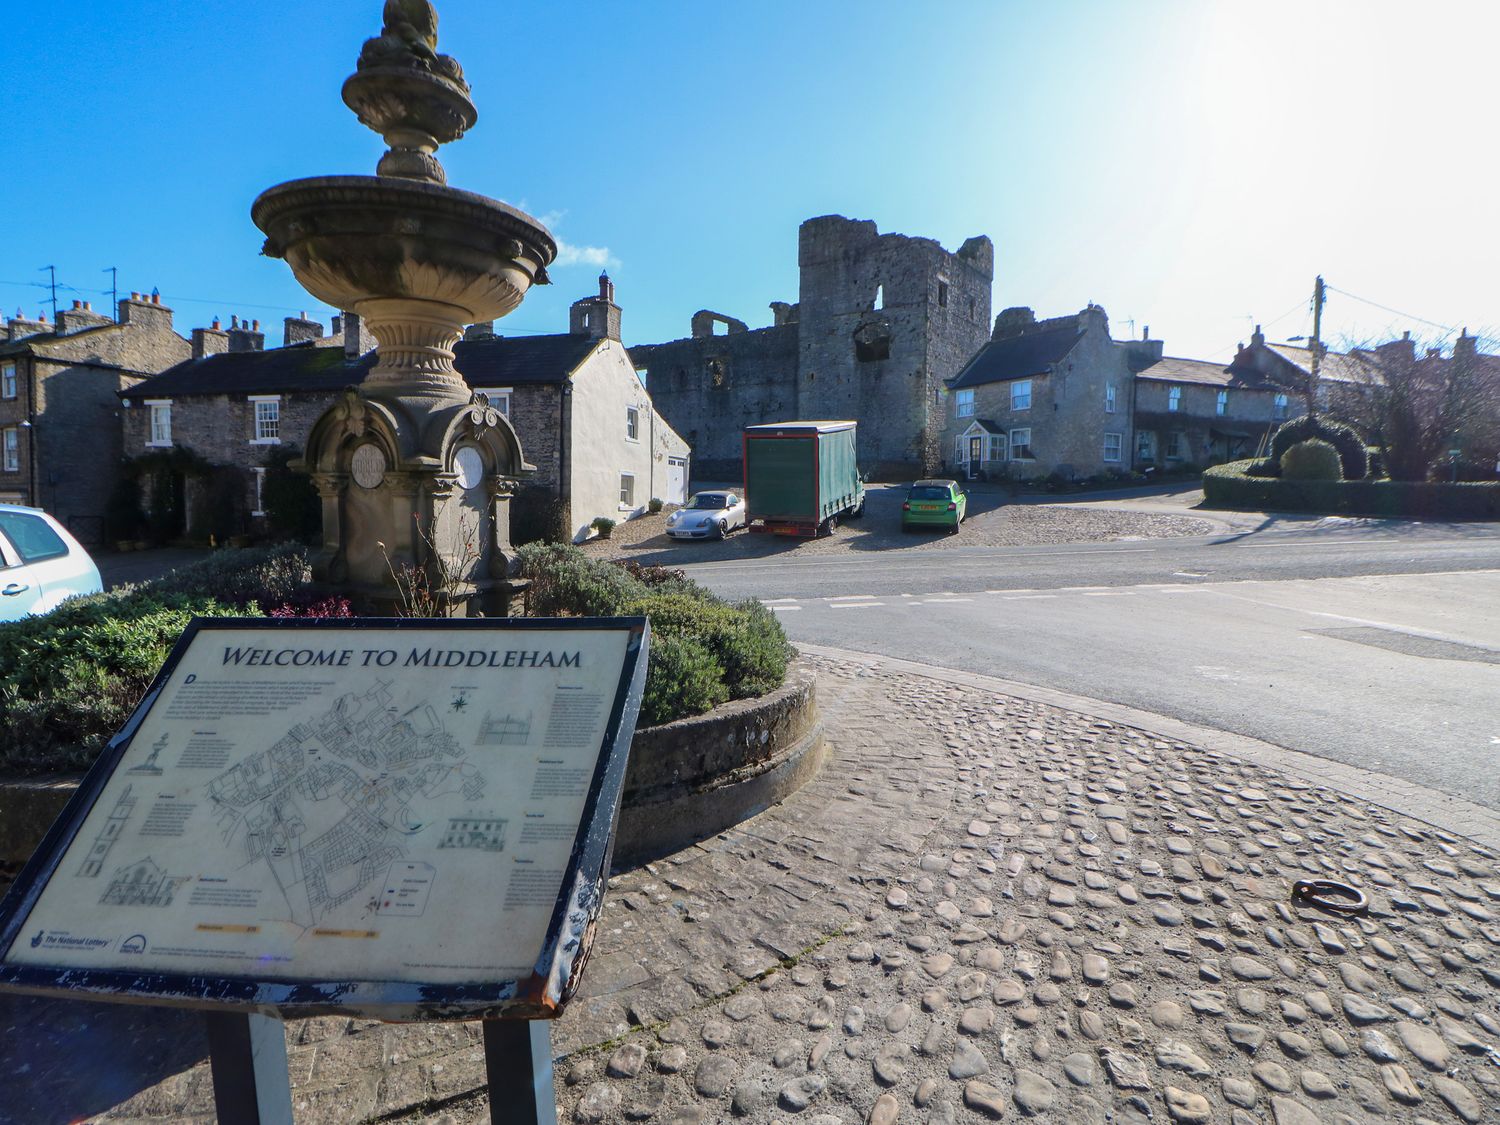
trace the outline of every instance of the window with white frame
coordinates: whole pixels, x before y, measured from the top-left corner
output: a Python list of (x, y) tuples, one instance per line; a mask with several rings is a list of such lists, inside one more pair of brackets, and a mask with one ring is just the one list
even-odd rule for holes
[(12, 361), (6, 361), (0, 364), (0, 398), (11, 400), (18, 398), (18, 384), (16, 363)]
[(635, 508), (635, 478), (633, 473), (621, 473), (620, 478), (620, 507), (625, 508)]
[(987, 455), (986, 460), (995, 462), (1007, 460), (1007, 443), (1006, 436), (1002, 434), (990, 434), (987, 438)]
[(1227, 414), (1228, 398), (1229, 391), (1225, 390), (1218, 390), (1216, 398), (1216, 415), (1223, 416)]
[(962, 434), (957, 434), (954, 440), (954, 455), (953, 460), (955, 464), (962, 464), (966, 459), (966, 437)]
[(146, 405), (149, 412), (149, 435), (146, 445), (151, 446), (170, 446), (172, 442), (171, 413), (171, 400), (147, 400)]
[(488, 388), (476, 388), (477, 393), (483, 396), (489, 405), (507, 417), (509, 417), (510, 403), (513, 388), (507, 387), (492, 387)]
[(254, 467), (253, 471), (253, 507), (250, 515), (255, 516), (264, 516), (264, 488), (266, 473), (265, 467)]
[(1010, 459), (1014, 461), (1028, 461), (1033, 459), (1033, 454), (1031, 448), (1031, 428), (1021, 428), (1009, 430)]
[(1168, 411), (1173, 412), (1181, 410), (1182, 387), (1178, 386), (1169, 387), (1168, 398)]
[(1122, 435), (1118, 433), (1104, 433), (1103, 438), (1103, 462), (1116, 463), (1121, 461), (1122, 447)]
[(1284, 393), (1278, 393), (1274, 396), (1273, 405), (1273, 418), (1278, 419), (1286, 419), (1288, 412), (1288, 396)]
[(972, 417), (975, 412), (975, 393), (973, 389), (961, 389), (955, 393), (955, 407), (956, 417)]
[(639, 440), (639, 422), (640, 412), (637, 407), (629, 406), (626, 410), (626, 437), (628, 441), (635, 442)]
[(19, 427), (8, 427), (3, 430), (3, 467), (6, 472), (19, 472)]
[(1138, 462), (1154, 462), (1156, 458), (1156, 436), (1154, 431), (1145, 430), (1137, 432), (1137, 446), (1136, 457)]
[(1105, 387), (1105, 412), (1111, 414), (1116, 413), (1116, 388), (1114, 383), (1107, 383)]
[(251, 444), (278, 444), (280, 440), (279, 435), (279, 416), (280, 400), (279, 396), (253, 396), (249, 398), (254, 413), (254, 429)]
[(1032, 383), (1030, 379), (1014, 381), (1010, 388), (1010, 408), (1014, 411), (1027, 410), (1031, 408)]
[(1181, 432), (1173, 432), (1168, 435), (1165, 458), (1169, 461), (1180, 461), (1184, 459), (1186, 446), (1185, 435)]

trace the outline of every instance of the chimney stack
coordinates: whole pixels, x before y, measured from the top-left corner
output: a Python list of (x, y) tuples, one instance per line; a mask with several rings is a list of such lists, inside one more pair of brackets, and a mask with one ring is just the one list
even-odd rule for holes
[(606, 272), (601, 274), (599, 280), (599, 295), (581, 299), (573, 303), (570, 309), (569, 334), (587, 336), (594, 339), (608, 338), (617, 341), (621, 339), (621, 310), (614, 302), (614, 287)]
[(119, 301), (119, 322), (145, 328), (153, 331), (172, 332), (173, 314), (169, 307), (161, 303), (159, 293), (154, 299), (133, 291), (130, 298)]
[(1467, 333), (1467, 328), (1464, 326), (1459, 337), (1454, 341), (1453, 350), (1454, 359), (1463, 358), (1474, 358), (1477, 353), (1477, 337), (1471, 336)]
[(92, 311), (87, 303), (80, 300), (73, 300), (71, 309), (60, 310), (57, 315), (57, 330), (60, 335), (112, 323), (108, 317)]
[(354, 361), (376, 346), (376, 341), (357, 313), (344, 310), (336, 321), (341, 324), (345, 355), (347, 360)]
[(227, 334), (227, 351), (232, 353), (247, 352), (258, 352), (264, 350), (264, 333), (259, 330), (259, 323), (232, 317), (231, 326)]
[(194, 328), (191, 333), (192, 358), (196, 360), (210, 355), (223, 353), (229, 350), (229, 334), (222, 330), (219, 321), (215, 319), (209, 328)]
[(284, 329), (283, 346), (289, 346), (303, 342), (320, 340), (323, 335), (322, 323), (308, 319), (304, 310), (296, 317), (284, 317)]

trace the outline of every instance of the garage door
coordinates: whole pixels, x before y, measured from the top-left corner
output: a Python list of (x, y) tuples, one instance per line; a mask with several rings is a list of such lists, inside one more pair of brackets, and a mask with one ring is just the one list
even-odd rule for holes
[(665, 494), (662, 498), (665, 502), (673, 504), (682, 504), (686, 499), (687, 473), (687, 459), (679, 457), (669, 457), (667, 462), (666, 485)]

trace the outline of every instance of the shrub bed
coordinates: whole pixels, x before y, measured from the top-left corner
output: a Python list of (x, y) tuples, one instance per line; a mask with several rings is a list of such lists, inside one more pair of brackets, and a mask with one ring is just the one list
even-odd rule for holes
[(646, 616), (651, 622), (652, 648), (640, 718), (641, 726), (651, 726), (702, 713), (727, 700), (761, 695), (780, 687), (793, 652), (778, 621), (760, 602), (728, 603), (686, 579), (680, 571), (594, 560), (572, 545), (531, 544), (519, 549), (520, 573), (532, 583), (527, 593), (527, 613), (536, 616)]
[[(306, 556), (300, 548), (225, 551), (155, 581), (69, 601), (50, 614), (0, 625), (0, 770), (19, 776), (86, 769), (132, 711), (192, 616), (305, 615), (303, 586), (310, 576)], [(348, 609), (329, 603), (320, 607), (330, 613)]]
[(1446, 483), (1375, 480), (1288, 480), (1250, 475), (1251, 461), (1239, 461), (1209, 468), (1203, 477), (1206, 506), (1260, 510), (1358, 515), (1393, 518), (1464, 519), (1500, 520), (1500, 482)]

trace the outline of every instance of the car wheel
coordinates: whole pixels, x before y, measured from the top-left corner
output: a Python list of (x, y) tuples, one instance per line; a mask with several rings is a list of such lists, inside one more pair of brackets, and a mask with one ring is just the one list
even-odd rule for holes
[(729, 530), (727, 520), (721, 518), (717, 524), (717, 538), (721, 540), (727, 537)]

